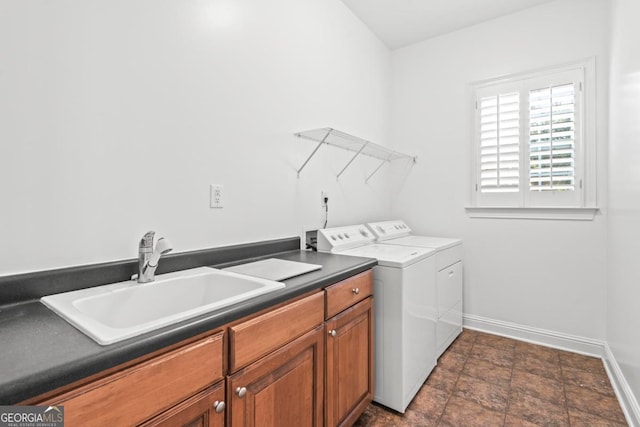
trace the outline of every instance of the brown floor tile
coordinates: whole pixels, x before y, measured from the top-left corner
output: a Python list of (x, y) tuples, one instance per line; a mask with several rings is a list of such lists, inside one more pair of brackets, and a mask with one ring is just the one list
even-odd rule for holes
[(461, 372), (467, 359), (465, 355), (458, 353), (446, 351), (438, 360), (437, 365), (440, 368), (454, 372), (458, 373)]
[(403, 414), (394, 411), (377, 404), (370, 404), (361, 417), (355, 422), (354, 427), (432, 427), (436, 427), (440, 415), (444, 409), (448, 396), (447, 397), (441, 405), (440, 412), (435, 416), (427, 411), (428, 408), (420, 405), (414, 405), (419, 411), (409, 409)]
[(370, 404), (361, 417), (355, 422), (354, 427), (390, 427), (399, 426), (402, 422), (403, 418), (401, 414), (386, 408), (377, 404)]
[(398, 425), (404, 427), (436, 427), (438, 424), (439, 418), (432, 418), (427, 414), (420, 412), (406, 412), (402, 417)]
[(592, 373), (579, 369), (563, 366), (562, 371), (563, 379), (566, 384), (570, 384), (579, 387), (584, 387), (605, 395), (615, 396), (615, 393), (607, 376)]
[(511, 380), (511, 389), (515, 391), (528, 394), (542, 400), (558, 404), (564, 404), (565, 400), (564, 388), (563, 383), (559, 381), (516, 369), (513, 372)]
[(474, 344), (474, 340), (466, 339), (460, 339), (459, 337), (451, 344), (447, 350), (453, 352), (461, 354), (465, 356), (469, 354)]
[(516, 341), (512, 339), (506, 338), (501, 336), (484, 333), (478, 333), (478, 336), (475, 342), (477, 344), (481, 344), (505, 350), (513, 350), (515, 347)]
[(462, 372), (467, 375), (490, 383), (508, 386), (510, 384), (512, 369), (498, 366), (486, 361), (474, 358), (469, 358)]
[(461, 398), (475, 402), (488, 409), (502, 412), (506, 412), (509, 393), (509, 389), (508, 385), (491, 384), (482, 380), (471, 377), (465, 375), (461, 375), (456, 384), (453, 394)]
[(552, 348), (525, 342), (517, 342), (515, 346), (515, 354), (523, 354), (533, 356), (538, 359), (548, 363), (557, 364), (559, 363), (559, 354), (558, 350)]
[(431, 421), (435, 425), (443, 412), (450, 395), (449, 393), (436, 389), (427, 385), (422, 387), (408, 407), (406, 413), (408, 415), (419, 414), (424, 421)]
[(378, 406), (374, 404), (370, 404), (359, 418), (354, 424), (354, 427), (364, 427), (373, 426), (381, 415), (381, 410)]
[[(471, 427), (475, 426), (496, 427), (568, 426), (603, 427), (624, 427), (626, 422), (600, 359), (580, 355), (465, 329), (439, 360), (438, 364), (405, 412), (401, 414), (377, 404), (371, 404), (354, 425), (358, 427)], [(514, 362), (509, 366), (509, 354)]]
[(429, 376), (425, 384), (426, 385), (445, 392), (450, 393), (453, 391), (456, 382), (459, 376), (459, 373), (453, 372), (436, 366)]
[(499, 426), (503, 425), (505, 416), (504, 413), (490, 410), (472, 401), (469, 401), (455, 396), (450, 399), (440, 420), (439, 426), (454, 427), (478, 427)]
[(514, 369), (527, 372), (534, 374), (561, 381), (562, 377), (560, 365), (557, 363), (551, 363), (541, 359), (534, 355), (523, 353), (516, 353), (514, 365)]
[(622, 423), (609, 420), (587, 413), (578, 410), (570, 407), (568, 408), (569, 412), (570, 420), (572, 427), (626, 427), (628, 423)]
[(561, 366), (566, 367), (564, 366), (584, 370), (599, 375), (607, 376), (602, 360), (598, 358), (564, 351), (559, 352)]
[(569, 384), (565, 384), (565, 391), (567, 399), (567, 403), (568, 407), (614, 421), (624, 423), (625, 419), (619, 404), (615, 396), (609, 396), (601, 394), (587, 388), (583, 388), (575, 386)]
[(468, 329), (463, 329), (463, 330), (457, 338), (457, 340), (459, 340), (474, 343), (480, 333), (476, 331)]
[(568, 413), (564, 405), (557, 405), (552, 403), (518, 391), (512, 390), (510, 396), (509, 403), (508, 414), (529, 422), (535, 424), (546, 426), (569, 426), (569, 422)]
[(514, 354), (513, 350), (506, 350), (481, 344), (476, 341), (470, 353), (470, 357), (481, 359), (494, 364), (495, 365), (510, 368), (513, 366), (514, 358)]
[(505, 420), (505, 422), (504, 427), (539, 427), (539, 425), (530, 422), (514, 416), (509, 414), (507, 414)]

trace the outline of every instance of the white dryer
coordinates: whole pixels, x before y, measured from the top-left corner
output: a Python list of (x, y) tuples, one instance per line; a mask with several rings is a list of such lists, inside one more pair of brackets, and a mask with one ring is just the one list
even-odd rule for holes
[(436, 250), (437, 288), (437, 315), (436, 332), (437, 354), (438, 358), (462, 331), (463, 279), (463, 260), (462, 243), (461, 239), (421, 236), (412, 234), (410, 227), (401, 220), (368, 223), (367, 227), (376, 235), (376, 242), (381, 243), (414, 247), (432, 248)]
[(318, 230), (318, 250), (343, 255), (373, 258), (378, 259), (378, 265), (373, 269), (374, 291), (374, 347), (375, 382), (374, 401), (400, 412), (405, 410), (436, 364), (435, 342), (436, 308), (435, 249), (381, 244), (376, 244), (374, 235), (363, 225)]

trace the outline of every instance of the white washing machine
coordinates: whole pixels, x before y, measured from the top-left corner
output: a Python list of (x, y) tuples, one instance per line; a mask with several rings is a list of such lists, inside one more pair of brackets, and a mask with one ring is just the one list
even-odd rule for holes
[(462, 241), (458, 239), (413, 235), (409, 226), (401, 220), (380, 222), (368, 223), (367, 227), (376, 235), (376, 241), (380, 243), (414, 247), (432, 248), (436, 250), (437, 290), (437, 313), (436, 332), (437, 354), (438, 358), (462, 331), (463, 279), (463, 264)]
[(436, 364), (435, 335), (437, 309), (436, 302), (435, 249), (381, 244), (376, 244), (374, 235), (363, 225), (318, 230), (318, 251), (378, 259), (378, 265), (373, 269), (374, 291), (374, 348), (375, 382), (374, 401), (400, 412), (405, 410)]

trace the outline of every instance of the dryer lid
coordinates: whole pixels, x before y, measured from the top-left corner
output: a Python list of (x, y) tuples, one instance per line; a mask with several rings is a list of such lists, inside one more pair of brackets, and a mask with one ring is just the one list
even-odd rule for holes
[(434, 248), (439, 251), (461, 244), (462, 240), (453, 238), (449, 238), (425, 236), (410, 235), (389, 240), (384, 243), (407, 246), (412, 246)]
[(431, 248), (424, 248), (416, 247), (381, 244), (373, 244), (348, 250), (338, 253), (340, 254), (371, 258), (376, 258), (378, 261), (378, 265), (399, 268), (403, 268), (427, 258), (434, 254), (435, 250)]

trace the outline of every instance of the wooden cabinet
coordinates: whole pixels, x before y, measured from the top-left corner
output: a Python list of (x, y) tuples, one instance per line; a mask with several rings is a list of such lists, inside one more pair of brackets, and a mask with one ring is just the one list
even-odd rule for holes
[[(371, 295), (372, 280), (371, 271), (327, 288), (327, 306), (334, 295), (350, 297), (358, 302), (326, 321), (326, 377), (325, 414), (327, 426), (351, 426), (363, 412), (373, 398), (374, 384), (373, 311), (373, 299)], [(359, 289), (358, 293), (354, 292), (355, 289)], [(339, 300), (345, 301), (346, 297)]]
[(358, 302), (372, 295), (373, 291), (373, 274), (370, 270), (330, 286), (325, 289), (326, 309), (326, 318), (328, 319)]
[(53, 397), (34, 398), (24, 404), (64, 405), (66, 426), (100, 426), (112, 425), (154, 427), (194, 426), (211, 427), (298, 427), (351, 426), (372, 400), (373, 390), (373, 321), (372, 272), (368, 271), (291, 302), (223, 327), (217, 332), (119, 370), (113, 370), (88, 380), (78, 387), (64, 390)]
[(319, 427), (323, 425), (324, 370), (324, 326), (321, 325), (227, 378), (227, 393), (230, 427)]
[(65, 409), (65, 423), (69, 426), (77, 426), (136, 425), (156, 415), (173, 407), (188, 398), (223, 379), (223, 331), (100, 379), (40, 403), (50, 405), (63, 405)]
[(225, 392), (224, 381), (221, 381), (214, 386), (198, 394), (142, 425), (141, 427), (225, 427)]
[(229, 362), (229, 372), (234, 372), (266, 355), (305, 333), (323, 322), (324, 304), (322, 291), (311, 295), (236, 325), (229, 327), (229, 345), (230, 349)]

